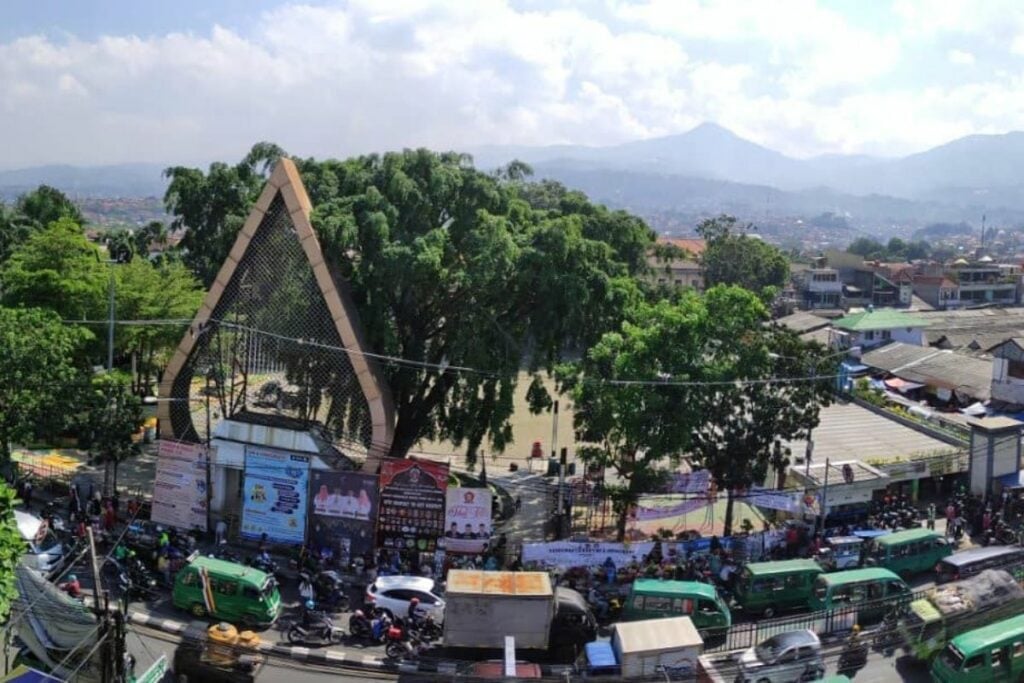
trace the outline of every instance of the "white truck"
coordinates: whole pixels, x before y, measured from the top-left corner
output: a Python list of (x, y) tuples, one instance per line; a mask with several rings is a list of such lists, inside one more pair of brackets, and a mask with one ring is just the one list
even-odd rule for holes
[(506, 636), (514, 636), (516, 649), (562, 651), (572, 660), (577, 650), (596, 637), (596, 621), (587, 603), (577, 592), (562, 588), (554, 589), (546, 572), (510, 572), (463, 570), (450, 570), (446, 581), (443, 645), (447, 648), (504, 649)]
[(595, 642), (587, 644), (588, 675), (595, 677), (607, 674), (623, 679), (662, 677), (668, 680), (692, 680), (697, 673), (698, 659), (703, 654), (703, 641), (689, 617), (673, 617), (630, 622), (621, 622), (614, 625), (610, 642)]

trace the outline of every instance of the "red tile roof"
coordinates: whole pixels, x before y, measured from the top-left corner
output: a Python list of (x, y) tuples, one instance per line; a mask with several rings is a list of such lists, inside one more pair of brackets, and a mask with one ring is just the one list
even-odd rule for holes
[(706, 245), (705, 240), (698, 238), (676, 238), (659, 236), (656, 242), (664, 244), (671, 244), (690, 253), (691, 254), (697, 256), (701, 255), (705, 251)]

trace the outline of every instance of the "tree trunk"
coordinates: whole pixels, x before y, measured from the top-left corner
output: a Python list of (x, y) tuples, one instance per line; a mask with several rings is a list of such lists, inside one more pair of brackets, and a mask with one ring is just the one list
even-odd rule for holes
[(119, 461), (115, 460), (113, 464), (113, 488), (112, 493), (116, 496), (118, 485), (118, 477)]
[(727, 494), (727, 501), (726, 510), (723, 533), (723, 537), (731, 537), (733, 520), (733, 510), (734, 496), (732, 487), (728, 487), (726, 492)]

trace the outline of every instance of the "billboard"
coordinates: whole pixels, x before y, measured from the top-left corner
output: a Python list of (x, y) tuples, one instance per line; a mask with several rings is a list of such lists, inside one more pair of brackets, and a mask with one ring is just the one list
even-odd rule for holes
[(380, 514), (378, 532), (381, 545), (386, 548), (423, 551), (434, 551), (437, 547), (437, 542), (444, 532), (445, 510), (445, 493), (447, 489), (448, 465), (436, 462), (407, 459), (398, 460), (390, 459), (382, 463), (380, 479)]
[(483, 552), (492, 532), (491, 507), (491, 491), (485, 488), (449, 488), (446, 493), (446, 503), (444, 543), (446, 552), (478, 554)]
[(153, 493), (151, 519), (155, 522), (182, 529), (206, 529), (207, 518), (206, 511), (207, 500), (206, 481), (207, 470), (206, 449), (203, 445), (166, 440), (159, 441), (157, 466)]
[(310, 460), (308, 456), (256, 447), (246, 447), (243, 494), (242, 537), (259, 539), (264, 532), (274, 542), (292, 544), (304, 543)]
[(356, 556), (371, 553), (375, 546), (375, 526), (377, 517), (379, 496), (377, 475), (345, 471), (317, 471), (310, 472), (310, 537), (315, 549), (329, 548), (343, 565)]

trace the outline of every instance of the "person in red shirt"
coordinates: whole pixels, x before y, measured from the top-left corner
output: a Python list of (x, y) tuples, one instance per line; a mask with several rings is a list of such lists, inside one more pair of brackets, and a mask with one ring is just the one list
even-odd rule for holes
[(82, 592), (80, 584), (75, 574), (68, 575), (68, 581), (57, 586), (73, 598), (77, 598), (81, 597)]

